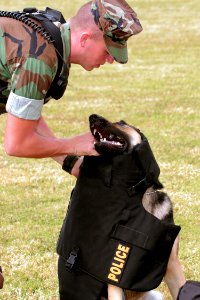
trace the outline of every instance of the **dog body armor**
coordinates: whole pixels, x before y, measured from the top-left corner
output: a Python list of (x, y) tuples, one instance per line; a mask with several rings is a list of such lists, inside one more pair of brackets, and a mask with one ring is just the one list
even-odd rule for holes
[[(127, 289), (138, 291), (147, 291), (155, 288), (159, 285), (163, 278), (174, 241), (181, 227), (160, 220), (145, 210), (142, 204), (142, 198), (145, 191), (149, 186), (162, 186), (158, 180), (160, 171), (146, 138), (144, 138), (142, 143), (136, 146), (131, 153), (119, 155), (112, 157), (85, 157), (74, 189), (72, 194), (66, 217), (63, 224), (57, 246), (57, 252), (66, 262), (66, 271), (80, 271), (103, 283), (109, 283)], [(69, 289), (76, 288), (76, 282), (74, 287), (70, 284)], [(76, 296), (73, 300), (79, 300)], [(85, 299), (83, 294), (81, 299)], [(90, 298), (95, 300), (100, 298)]]

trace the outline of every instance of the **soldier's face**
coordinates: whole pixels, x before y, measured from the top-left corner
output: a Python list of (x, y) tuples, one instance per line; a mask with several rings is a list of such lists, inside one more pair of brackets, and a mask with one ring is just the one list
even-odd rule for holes
[(89, 36), (86, 35), (82, 41), (83, 50), (83, 54), (82, 59), (80, 63), (83, 68), (88, 71), (90, 71), (94, 69), (94, 68), (98, 68), (106, 63), (106, 62), (112, 64), (114, 60), (112, 56), (108, 53), (103, 37), (103, 34), (101, 34), (97, 37)]

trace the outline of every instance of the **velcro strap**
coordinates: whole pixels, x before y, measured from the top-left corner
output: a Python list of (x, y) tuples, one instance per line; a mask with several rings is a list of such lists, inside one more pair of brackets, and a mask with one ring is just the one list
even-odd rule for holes
[(172, 224), (161, 222), (159, 219), (158, 222), (156, 222), (152, 223), (152, 230), (149, 234), (149, 232), (143, 232), (138, 230), (138, 227), (137, 229), (118, 224), (115, 229), (111, 237), (119, 240), (144, 249), (152, 251), (155, 250), (159, 250), (160, 248), (164, 248), (168, 245), (173, 245), (174, 241), (180, 230), (180, 226), (177, 226)]
[(145, 248), (149, 236), (132, 228), (125, 226), (117, 224), (113, 233), (111, 237), (114, 238), (124, 241), (137, 246), (140, 247)]

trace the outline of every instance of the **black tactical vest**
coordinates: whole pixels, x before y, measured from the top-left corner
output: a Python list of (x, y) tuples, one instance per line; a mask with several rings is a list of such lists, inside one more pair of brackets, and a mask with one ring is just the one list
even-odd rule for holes
[[(143, 142), (135, 147), (130, 154), (117, 155), (111, 158), (101, 156), (97, 157), (85, 157), (81, 169), (78, 179), (72, 194), (66, 217), (64, 221), (57, 247), (57, 252), (66, 262), (66, 270), (71, 271), (80, 270), (92, 276), (101, 282), (108, 283), (127, 289), (138, 291), (145, 291), (153, 289), (159, 285), (163, 278), (174, 241), (181, 227), (159, 220), (144, 209), (141, 200), (148, 186), (162, 187), (158, 180), (159, 168), (151, 151), (148, 141), (144, 138)], [(70, 284), (69, 289), (74, 288)]]

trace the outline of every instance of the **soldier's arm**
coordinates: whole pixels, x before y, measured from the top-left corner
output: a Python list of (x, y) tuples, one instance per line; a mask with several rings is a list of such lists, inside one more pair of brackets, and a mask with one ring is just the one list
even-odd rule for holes
[[(44, 136), (55, 137), (54, 133), (51, 130), (48, 126), (43, 117), (41, 116), (38, 123), (37, 131), (40, 135)], [(82, 165), (83, 157), (80, 157), (76, 162), (74, 165), (74, 166), (71, 171), (71, 175), (78, 177), (80, 168), (81, 163)], [(61, 155), (63, 156), (56, 156), (51, 158), (53, 159), (62, 166), (63, 164), (63, 162), (66, 157), (66, 155)]]
[[(53, 132), (49, 127), (42, 116), (41, 116), (38, 121), (37, 132), (40, 135), (45, 137), (49, 137), (56, 138), (55, 134)], [(61, 165), (62, 165), (64, 160), (66, 156), (67, 155), (63, 155), (59, 156), (52, 157), (52, 159), (53, 159), (58, 163)]]
[(65, 139), (57, 138), (53, 136), (47, 136), (41, 135), (40, 130), (40, 118), (37, 120), (28, 120), (21, 118), (19, 118), (9, 113), (8, 112), (7, 116), (4, 145), (6, 153), (12, 156), (34, 158), (40, 158), (71, 155), (97, 155), (97, 153), (94, 149), (94, 140), (92, 134), (89, 132), (73, 137)]
[[(74, 137), (63, 139), (57, 138), (53, 135), (51, 135), (47, 125), (42, 122), (41, 115), (42, 110), (46, 93), (50, 86), (55, 74), (51, 69), (49, 64), (34, 58), (29, 57), (10, 67), (13, 73), (10, 85), (11, 89), (6, 106), (7, 116), (5, 135), (5, 150), (8, 155), (22, 157), (38, 158), (62, 156), (71, 154), (80, 155), (96, 155), (93, 142), (94, 140), (90, 132)], [(42, 134), (42, 131), (48, 132), (48, 134)], [(43, 74), (41, 76), (37, 74)]]

